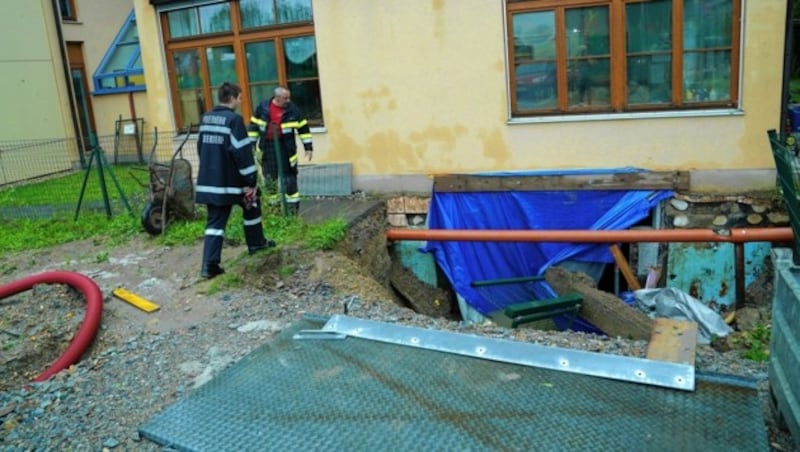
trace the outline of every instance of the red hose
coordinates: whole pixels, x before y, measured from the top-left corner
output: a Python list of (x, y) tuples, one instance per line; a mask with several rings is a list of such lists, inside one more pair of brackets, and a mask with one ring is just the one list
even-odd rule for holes
[(103, 305), (103, 299), (101, 290), (93, 280), (83, 274), (65, 271), (49, 271), (23, 278), (5, 285), (0, 286), (0, 299), (28, 290), (37, 284), (50, 283), (57, 283), (66, 284), (82, 292), (86, 300), (87, 305), (83, 321), (76, 335), (64, 353), (48, 368), (33, 380), (37, 382), (44, 381), (56, 373), (68, 367), (78, 361), (93, 340), (101, 320)]

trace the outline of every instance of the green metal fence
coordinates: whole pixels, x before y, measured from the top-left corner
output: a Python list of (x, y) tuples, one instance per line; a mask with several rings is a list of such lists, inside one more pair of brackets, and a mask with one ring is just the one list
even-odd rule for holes
[(796, 264), (800, 264), (800, 155), (798, 155), (798, 147), (789, 145), (774, 129), (767, 131), (777, 171), (779, 188), (782, 193), (789, 215), (791, 227), (794, 233), (794, 258)]
[[(72, 217), (80, 203), (80, 211), (95, 210), (102, 212), (110, 209), (112, 214), (127, 213), (126, 200), (135, 214), (142, 211), (149, 201), (150, 164), (155, 163), (168, 164), (185, 136), (177, 131), (152, 131), (132, 134), (121, 133), (90, 138), (84, 150), (78, 140), (61, 138), (34, 140), (0, 141), (0, 219)], [(299, 182), (301, 194), (305, 197), (347, 196), (351, 194), (351, 165), (347, 163), (300, 165)], [(182, 156), (191, 163), (196, 178), (198, 161), (195, 136), (191, 136), (183, 147)]]

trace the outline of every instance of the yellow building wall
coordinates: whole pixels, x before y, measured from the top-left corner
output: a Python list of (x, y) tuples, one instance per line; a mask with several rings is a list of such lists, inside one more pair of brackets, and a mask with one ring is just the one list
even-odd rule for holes
[(91, 79), (133, 8), (132, 0), (75, 0), (78, 21), (74, 22), (64, 22), (63, 27), (64, 41), (82, 42), (84, 58), (93, 108), (97, 135), (101, 137), (115, 134), (115, 123), (121, 115), (123, 119), (131, 118), (134, 114), (147, 120), (147, 95), (143, 93), (132, 93), (94, 95), (94, 86)]
[[(0, 79), (3, 83), (3, 119), (0, 123), (0, 141), (26, 140), (60, 138), (72, 135), (72, 125), (58, 38), (53, 18), (51, 0), (5, 0), (3, 13), (0, 17), (0, 42), (4, 43), (0, 48)], [(21, 40), (24, 35), (24, 46)]]
[(503, 1), (484, 0), (380, 2), (365, 0), (329, 0), (313, 2), (324, 112), (329, 143), (325, 157), (334, 160), (353, 160), (355, 173), (394, 174), (553, 168), (636, 166), (654, 170), (693, 169), (734, 169), (774, 167), (765, 131), (779, 125), (783, 53), (785, 0), (761, 0), (747, 3), (744, 33), (745, 40), (742, 88), (742, 115), (704, 118), (615, 119), (509, 124)]
[[(352, 162), (354, 176), (379, 177), (479, 171), (635, 166), (653, 170), (775, 170), (765, 131), (780, 126), (785, 0), (762, 0), (746, 3), (743, 32), (741, 112), (710, 117), (634, 118), (630, 116), (581, 121), (578, 117), (560, 122), (510, 121), (503, 0), (419, 0), (397, 1), (352, 0), (314, 0), (313, 5), (325, 130), (314, 134), (315, 162)], [(149, 117), (162, 130), (174, 130), (172, 107), (167, 84), (163, 49), (155, 10), (147, 0), (134, 0), (140, 30), (149, 96)]]

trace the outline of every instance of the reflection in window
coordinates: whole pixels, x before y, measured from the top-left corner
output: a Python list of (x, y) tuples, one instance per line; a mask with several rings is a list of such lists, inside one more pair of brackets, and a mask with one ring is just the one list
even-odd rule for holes
[(265, 99), (269, 99), (272, 95), (274, 88), (278, 86), (278, 74), (275, 44), (273, 40), (260, 42), (248, 43), (245, 47), (247, 59), (248, 75), (250, 90), (250, 97), (254, 105)]
[(730, 33), (733, 11), (731, 2), (724, 2), (711, 8), (706, 2), (695, 0), (685, 0), (684, 11), (684, 41), (683, 64), (684, 73), (683, 90), (685, 102), (693, 103), (726, 100), (731, 100), (731, 71), (732, 37)]
[(671, 16), (672, 4), (671, 0), (656, 0), (651, 2), (630, 4), (626, 5), (626, 25), (628, 30), (626, 46), (627, 50), (627, 101), (628, 105), (670, 103), (672, 99), (672, 82), (671, 78), (672, 58), (672, 25)]
[[(247, 117), (259, 102), (271, 98), (275, 87), (282, 85), (292, 90), (292, 101), (304, 110), (310, 122), (315, 125), (322, 125), (322, 112), (311, 0), (252, 0), (224, 1), (220, 0), (193, 7), (183, 7), (187, 2), (179, 2), (174, 8), (163, 11), (161, 17), (167, 24), (164, 38), (169, 59), (173, 105), (180, 105), (175, 110), (176, 124), (186, 125), (206, 109), (213, 107), (218, 87), (225, 81), (239, 84), (245, 93), (241, 113)], [(234, 17), (242, 18), (231, 22)]]
[(206, 54), (210, 81), (212, 88), (216, 88), (227, 82), (234, 84), (238, 84), (238, 78), (236, 72), (236, 57), (232, 45), (213, 47), (206, 49)]
[(305, 37), (289, 38), (283, 40), (284, 48), (284, 59), (286, 70), (287, 83), (292, 95), (292, 101), (297, 104), (310, 120), (320, 120), (322, 115), (319, 86), (316, 48), (313, 36), (303, 36)]
[(180, 38), (212, 33), (227, 32), (231, 31), (230, 8), (230, 3), (221, 3), (170, 11), (166, 13), (171, 38)]
[(300, 22), (308, 22), (312, 20), (312, 15), (311, 0), (277, 0), (276, 2), (259, 0), (240, 0), (242, 27), (249, 28)]
[(192, 124), (198, 124), (201, 116), (205, 109), (205, 104), (203, 90), (204, 81), (201, 72), (200, 56), (198, 50), (190, 50), (186, 51), (177, 51), (173, 53), (173, 64), (177, 77), (178, 99), (178, 106), (183, 123), (180, 127), (186, 127)]
[(601, 105), (610, 105), (610, 57), (609, 53), (610, 43), (608, 7), (603, 6), (598, 7), (576, 8), (566, 10), (567, 49), (568, 101), (568, 106)]
[(144, 75), (141, 57), (138, 34), (134, 12), (131, 12), (102, 60), (93, 76), (95, 94), (102, 94), (133, 91), (140, 91), (145, 89)]
[[(612, 112), (698, 108), (734, 107), (739, 99), (734, 76), (738, 70), (739, 52), (738, 44), (739, 0), (583, 0), (579, 8), (563, 2), (544, 2), (536, 0), (507, 0), (508, 21), (513, 37), (513, 46), (509, 46), (509, 78), (513, 114), (522, 116), (560, 113)], [(673, 21), (677, 10), (683, 13), (677, 24)]]
[(514, 31), (515, 66), (514, 73), (517, 101), (521, 108), (528, 109), (540, 109), (555, 108), (557, 99), (556, 81), (555, 42), (555, 14), (551, 11), (517, 14), (513, 17)]

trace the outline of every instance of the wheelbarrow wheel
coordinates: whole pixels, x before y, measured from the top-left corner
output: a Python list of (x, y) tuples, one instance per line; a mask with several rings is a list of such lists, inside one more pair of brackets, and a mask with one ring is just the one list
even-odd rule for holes
[(166, 220), (166, 215), (162, 215), (162, 202), (153, 202), (145, 207), (142, 213), (141, 221), (145, 231), (152, 235), (156, 235), (161, 234)]

